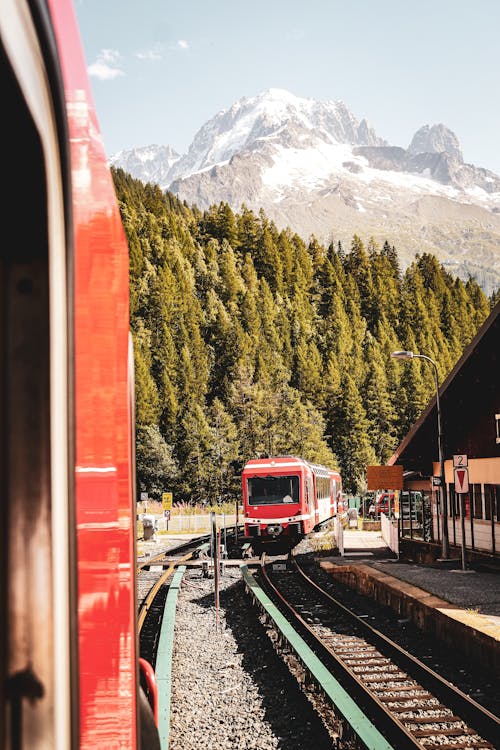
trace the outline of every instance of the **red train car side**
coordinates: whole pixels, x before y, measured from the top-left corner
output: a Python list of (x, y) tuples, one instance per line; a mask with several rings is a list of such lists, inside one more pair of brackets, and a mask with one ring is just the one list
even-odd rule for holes
[[(98, 125), (72, 2), (65, 0), (5, 0), (0, 15), (0, 68), (2, 99), (3, 165), (2, 240), (0, 244), (1, 326), (0, 431), (2, 506), (0, 521), (0, 746), (9, 750), (94, 750), (98, 747), (135, 749), (141, 746), (141, 714), (150, 731), (152, 714), (140, 688), (136, 613), (134, 464), (133, 459), (133, 373), (129, 327), (128, 248)], [(150, 748), (160, 745), (154, 733)]]
[(268, 458), (253, 459), (247, 462), (242, 473), (242, 490), (245, 530), (245, 537), (261, 544), (272, 541), (285, 540), (293, 544), (309, 533), (319, 524), (336, 515), (342, 494), (341, 478), (338, 472), (323, 466), (311, 463), (301, 458), (293, 456), (277, 456)]

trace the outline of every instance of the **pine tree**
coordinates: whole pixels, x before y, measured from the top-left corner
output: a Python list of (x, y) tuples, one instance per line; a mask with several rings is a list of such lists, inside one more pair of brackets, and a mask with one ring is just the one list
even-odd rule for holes
[[(371, 237), (366, 244), (355, 234), (349, 254), (332, 241), (326, 250), (314, 236), (307, 244), (289, 229), (279, 231), (261, 210), (257, 216), (244, 205), (238, 215), (224, 202), (204, 212), (151, 185), (146, 186), (117, 169), (115, 187), (130, 248), (130, 326), (133, 333), (136, 377), (136, 405), (140, 486), (159, 492), (166, 481), (179, 499), (195, 501), (240, 492), (235, 467), (261, 452), (297, 453), (311, 460), (332, 466), (338, 460), (347, 490), (363, 488), (366, 464), (386, 461), (396, 443), (416, 420), (435, 392), (432, 368), (422, 360), (400, 363), (391, 358), (392, 350), (407, 349), (430, 356), (437, 362), (442, 381), (489, 312), (490, 304), (475, 281), (454, 279), (432, 255), (423, 254), (401, 275), (396, 249), (386, 241), (380, 250)], [(170, 457), (172, 467), (154, 482), (148, 468)]]
[(209, 410), (209, 420), (211, 436), (210, 458), (211, 462), (211, 470), (210, 475), (212, 479), (209, 491), (209, 498), (214, 502), (222, 502), (228, 493), (234, 496), (240, 478), (234, 475), (233, 465), (240, 455), (239, 450), (238, 430), (234, 422), (219, 399), (215, 399)]
[(337, 457), (345, 491), (354, 493), (364, 490), (366, 486), (366, 466), (374, 464), (375, 460), (375, 453), (369, 437), (369, 424), (359, 391), (354, 380), (347, 370), (342, 373), (340, 388), (337, 397), (327, 405), (327, 428), (330, 435), (331, 445)]
[(397, 418), (393, 394), (390, 390), (386, 370), (386, 363), (377, 341), (373, 339), (366, 352), (367, 364), (367, 376), (362, 390), (364, 406), (369, 423), (369, 430), (370, 440), (378, 463), (385, 465), (397, 446), (396, 426)]
[(136, 450), (136, 466), (137, 498), (141, 492), (148, 492), (148, 495), (159, 500), (164, 491), (175, 483), (178, 472), (178, 466), (173, 456), (173, 448), (164, 440), (156, 426), (151, 424), (137, 429)]

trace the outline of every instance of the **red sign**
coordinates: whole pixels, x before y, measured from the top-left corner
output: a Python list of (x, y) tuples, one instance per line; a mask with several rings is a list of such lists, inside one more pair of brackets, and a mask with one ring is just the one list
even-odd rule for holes
[(455, 492), (458, 494), (465, 494), (469, 492), (469, 487), (468, 468), (454, 468), (454, 476)]

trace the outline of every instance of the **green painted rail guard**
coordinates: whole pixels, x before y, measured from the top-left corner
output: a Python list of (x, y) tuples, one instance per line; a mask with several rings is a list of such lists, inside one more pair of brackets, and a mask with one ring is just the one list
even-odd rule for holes
[(211, 544), (210, 542), (205, 542), (198, 547), (195, 554), (194, 553), (193, 558), (198, 558), (205, 553), (206, 553), (210, 550)]
[(240, 568), (244, 579), (252, 594), (273, 620), (277, 627), (324, 692), (334, 704), (356, 734), (369, 750), (396, 750), (363, 713), (351, 697), (322, 663), (258, 584), (246, 566), (242, 564)]
[(182, 578), (187, 566), (179, 566), (174, 575), (168, 591), (162, 623), (157, 654), (155, 671), (158, 688), (158, 711), (160, 744), (162, 750), (168, 750), (169, 742), (171, 696), (172, 662), (175, 616), (178, 595)]

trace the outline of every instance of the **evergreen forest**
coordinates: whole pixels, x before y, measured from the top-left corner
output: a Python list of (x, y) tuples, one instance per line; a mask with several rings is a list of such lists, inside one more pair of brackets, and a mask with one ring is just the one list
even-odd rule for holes
[(245, 461), (260, 454), (293, 454), (340, 470), (347, 494), (364, 491), (366, 465), (385, 463), (435, 392), (433, 369), (424, 361), (399, 362), (391, 358), (392, 350), (407, 349), (430, 356), (437, 362), (442, 382), (489, 313), (492, 303), (472, 278), (465, 283), (449, 274), (432, 254), (421, 254), (402, 274), (396, 247), (354, 235), (349, 248), (334, 241), (326, 247), (312, 236), (307, 243), (289, 229), (281, 230), (261, 211), (258, 215), (243, 205), (237, 214), (224, 202), (203, 212), (155, 186), (135, 180), (122, 170), (112, 170), (130, 254), (131, 324), (135, 348), (137, 488), (158, 499), (165, 490), (174, 492), (174, 501), (196, 503), (235, 499), (240, 495), (240, 472)]

